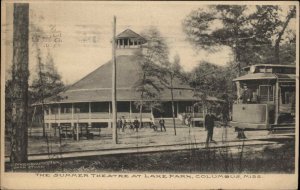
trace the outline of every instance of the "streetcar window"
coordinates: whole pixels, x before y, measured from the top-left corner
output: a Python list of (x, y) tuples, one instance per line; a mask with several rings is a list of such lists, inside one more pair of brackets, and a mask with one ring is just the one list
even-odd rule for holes
[(269, 101), (273, 101), (274, 98), (273, 93), (273, 86), (269, 85), (260, 85), (259, 88), (260, 97), (260, 101), (264, 102)]
[(294, 104), (295, 102), (295, 89), (292, 87), (282, 87), (281, 90), (281, 96), (282, 104)]

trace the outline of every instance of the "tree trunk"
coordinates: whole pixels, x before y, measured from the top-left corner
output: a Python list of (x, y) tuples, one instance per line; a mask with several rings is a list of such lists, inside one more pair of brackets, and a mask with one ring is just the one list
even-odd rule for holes
[[(139, 124), (139, 128), (143, 127), (142, 126), (142, 115), (143, 103), (144, 89), (141, 93), (140, 109), (139, 112), (140, 117), (139, 120), (140, 120)], [(146, 78), (146, 74), (144, 72), (143, 77), (143, 85)]]
[(173, 121), (174, 133), (176, 137), (176, 130), (175, 115), (174, 101), (173, 88), (173, 78), (171, 75), (171, 94), (172, 108), (172, 113)]
[[(143, 105), (142, 107), (142, 102), (141, 100), (140, 111), (139, 109), (140, 114), (139, 112), (140, 116), (139, 120), (140, 120), (139, 124), (139, 128), (143, 127), (142, 126), (142, 111)], [(138, 129), (137, 130), (138, 132)]]
[(284, 23), (282, 30), (278, 33), (278, 36), (275, 42), (274, 50), (275, 64), (280, 64), (280, 43), (282, 39), (282, 37), (290, 21), (290, 19), (294, 17), (295, 11), (295, 6), (289, 13), (287, 17), (285, 22)]
[(43, 137), (45, 137), (46, 136), (44, 120), (44, 87), (43, 89), (44, 85), (44, 84), (42, 72), (42, 63), (41, 52), (40, 48), (37, 47), (37, 54), (38, 62), (39, 74), (40, 92), (41, 98), (40, 98), (42, 106), (41, 109), (42, 107), (42, 113), (41, 115), (42, 119), (41, 119), (43, 131)]
[(12, 163), (21, 162), (27, 162), (28, 130), (27, 132), (28, 126), (28, 79), (29, 75), (28, 66), (28, 53), (29, 23), (29, 3), (14, 3), (13, 40), (13, 63), (12, 70), (13, 92), (12, 117), (12, 121), (11, 152), (10, 159)]

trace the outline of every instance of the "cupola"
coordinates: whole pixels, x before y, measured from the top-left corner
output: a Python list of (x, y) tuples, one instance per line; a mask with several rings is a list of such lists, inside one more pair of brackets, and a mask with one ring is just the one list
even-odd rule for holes
[(116, 36), (116, 54), (117, 56), (122, 55), (133, 55), (139, 51), (142, 51), (142, 45), (146, 43), (147, 42), (146, 39), (141, 36), (133, 31), (129, 29), (127, 29)]

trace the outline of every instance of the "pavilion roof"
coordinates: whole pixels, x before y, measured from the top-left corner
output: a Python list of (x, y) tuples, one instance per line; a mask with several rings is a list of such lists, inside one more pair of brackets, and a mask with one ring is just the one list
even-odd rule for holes
[[(59, 102), (63, 103), (80, 102), (111, 101), (112, 95), (111, 96), (112, 76), (112, 63), (113, 62), (109, 61), (98, 68), (77, 82), (72, 85), (64, 91), (57, 95), (62, 98), (59, 100), (52, 98), (46, 99), (45, 103), (48, 104)], [(124, 55), (116, 57), (117, 68), (116, 73), (117, 71), (117, 101), (136, 101), (141, 99), (141, 94), (135, 90), (135, 84), (139, 79), (141, 75), (141, 68), (140, 61), (138, 56), (132, 55)], [(189, 85), (183, 83), (177, 78), (173, 81), (174, 93), (174, 100), (188, 101), (198, 99), (194, 96), (194, 92)], [(171, 101), (171, 93), (167, 86), (160, 93), (160, 97), (159, 97), (161, 101)], [(208, 99), (217, 100), (217, 99), (213, 97), (209, 97)]]

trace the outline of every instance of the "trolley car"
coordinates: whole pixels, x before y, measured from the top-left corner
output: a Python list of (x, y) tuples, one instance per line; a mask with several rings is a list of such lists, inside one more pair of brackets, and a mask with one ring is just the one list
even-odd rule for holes
[(231, 126), (232, 126), (239, 130), (265, 130), (284, 129), (291, 128), (295, 129), (295, 99), (296, 67), (292, 65), (259, 64), (243, 68), (246, 74), (234, 79), (237, 89), (237, 98), (232, 107), (232, 117)]

